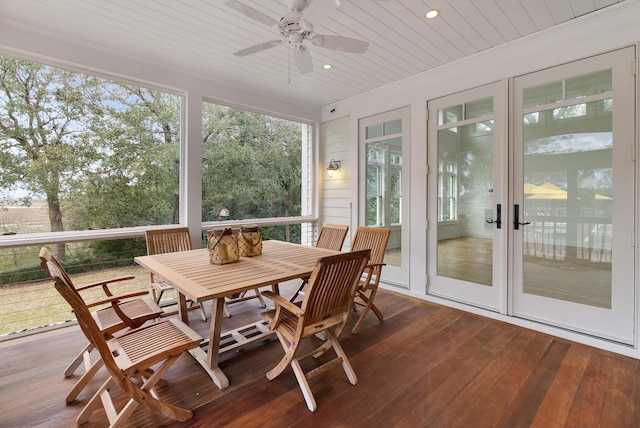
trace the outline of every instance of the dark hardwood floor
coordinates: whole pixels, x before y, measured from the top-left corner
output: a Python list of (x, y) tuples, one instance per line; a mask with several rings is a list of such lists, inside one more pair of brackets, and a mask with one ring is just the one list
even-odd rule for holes
[[(193, 410), (194, 418), (183, 425), (152, 414), (144, 408), (137, 409), (127, 424), (133, 427), (222, 427), (428, 427), (640, 427), (640, 362), (635, 360), (449, 308), (381, 291), (376, 302), (386, 316), (380, 323), (372, 313), (358, 335), (351, 335), (347, 328), (340, 339), (360, 381), (352, 387), (339, 365), (309, 381), (319, 408), (314, 414), (308, 411), (291, 369), (271, 382), (264, 375), (282, 357), (282, 347), (275, 341), (241, 352), (220, 364), (230, 380), (230, 388), (220, 391), (191, 356), (182, 356), (165, 377), (169, 383), (158, 390), (168, 401)], [(73, 404), (65, 405), (64, 396), (74, 381), (63, 377), (63, 369), (85, 342), (77, 326), (29, 338), (0, 343), (0, 427), (75, 427), (75, 418), (105, 375), (103, 370)], [(234, 316), (227, 321), (229, 327), (245, 324), (261, 310), (255, 300), (230, 307)], [(200, 320), (198, 310), (190, 313), (193, 327), (206, 337), (208, 325)], [(98, 410), (85, 427), (107, 426), (105, 414)], [(307, 368), (315, 365), (314, 361), (306, 361)]]

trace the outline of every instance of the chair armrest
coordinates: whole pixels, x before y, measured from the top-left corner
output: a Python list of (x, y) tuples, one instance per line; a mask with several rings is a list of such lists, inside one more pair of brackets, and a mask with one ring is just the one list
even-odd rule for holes
[[(364, 267), (363, 272), (358, 290), (364, 290), (368, 289), (372, 281), (372, 277), (374, 277), (374, 272), (375, 268), (381, 268), (387, 264), (383, 263), (372, 263)], [(380, 272), (376, 275), (379, 276)]]
[(386, 263), (374, 263), (366, 265), (364, 269), (372, 269), (376, 267), (381, 267), (386, 266)]
[(114, 278), (98, 281), (91, 283), (75, 288), (79, 291), (80, 291), (98, 286), (105, 286), (112, 283), (125, 281), (130, 280), (135, 278), (136, 277), (132, 275), (128, 275), (126, 276), (116, 277)]
[(149, 291), (145, 290), (123, 294), (108, 297), (104, 299), (87, 304), (88, 309), (89, 308), (107, 303), (117, 303), (123, 300), (128, 299), (133, 297), (137, 297), (149, 294)]
[(270, 291), (263, 291), (261, 294), (265, 297), (269, 298), (271, 300), (277, 305), (282, 307), (293, 314), (299, 317), (304, 315), (304, 311), (298, 306), (286, 299), (281, 296)]

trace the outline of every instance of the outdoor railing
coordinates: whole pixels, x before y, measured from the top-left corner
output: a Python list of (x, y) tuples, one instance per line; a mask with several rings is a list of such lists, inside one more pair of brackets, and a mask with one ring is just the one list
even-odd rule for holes
[[(612, 255), (612, 222), (604, 222), (601, 218), (585, 219), (579, 223), (573, 223), (573, 227), (568, 225), (566, 218), (536, 217), (527, 216), (527, 220), (531, 223), (522, 227), (524, 235), (524, 255), (562, 261), (569, 258), (591, 262), (599, 262), (610, 263)], [(569, 236), (569, 232), (574, 236)]]
[[(57, 293), (39, 265), (38, 253), (42, 246), (51, 247), (56, 244), (64, 244), (65, 259), (63, 263), (77, 286), (98, 280), (125, 275), (134, 275), (136, 279), (117, 284), (112, 287), (114, 293), (145, 289), (149, 291), (149, 273), (134, 262), (134, 257), (146, 254), (144, 235), (145, 228), (129, 228), (114, 230), (26, 234), (0, 237), (0, 341), (65, 325), (75, 321), (66, 303)], [(284, 236), (284, 227), (297, 228), (296, 232), (291, 234), (290, 241), (313, 245), (317, 231), (315, 219), (297, 217), (284, 219), (266, 219), (205, 224), (202, 229), (203, 233), (202, 247), (206, 246), (206, 230), (218, 227), (235, 227), (245, 224), (258, 224), (266, 237), (275, 235)], [(103, 295), (101, 289), (82, 295), (89, 301), (96, 300)]]

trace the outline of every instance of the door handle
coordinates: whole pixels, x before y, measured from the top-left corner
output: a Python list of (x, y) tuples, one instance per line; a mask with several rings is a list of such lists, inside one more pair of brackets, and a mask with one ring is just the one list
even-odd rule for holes
[(485, 220), (488, 224), (492, 224), (495, 223), (497, 229), (501, 229), (501, 204), (497, 204), (497, 206), (496, 210), (497, 216), (496, 220), (490, 219), (492, 220)]
[(519, 206), (520, 205), (516, 204), (514, 206), (514, 230), (519, 230), (519, 226), (522, 225), (527, 225), (531, 223), (532, 222), (519, 222)]

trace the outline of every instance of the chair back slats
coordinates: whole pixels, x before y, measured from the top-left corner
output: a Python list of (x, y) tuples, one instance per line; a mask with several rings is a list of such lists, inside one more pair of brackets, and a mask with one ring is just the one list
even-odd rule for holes
[(192, 249), (192, 243), (190, 233), (188, 227), (178, 227), (178, 228), (154, 230), (148, 230), (145, 232), (147, 247), (147, 253), (151, 255), (190, 250)]
[(316, 244), (316, 247), (338, 251), (341, 250), (348, 231), (348, 226), (339, 224), (324, 224), (321, 228)]
[(302, 304), (302, 309), (305, 313), (305, 324), (313, 324), (333, 317), (337, 315), (348, 316), (357, 284), (361, 274), (369, 259), (371, 252), (368, 248), (367, 250), (347, 253), (321, 258), (313, 272), (308, 285), (308, 289)]
[(59, 293), (71, 307), (83, 332), (87, 338), (98, 350), (108, 370), (113, 368), (115, 364), (113, 357), (109, 351), (104, 334), (98, 327), (88, 308), (75, 289), (67, 274), (52, 262), (46, 262), (47, 268), (50, 275), (54, 282), (56, 289)]
[(374, 301), (381, 278), (382, 268), (384, 265), (384, 258), (390, 235), (390, 228), (358, 226), (350, 251), (357, 251), (368, 247), (372, 252), (369, 266), (365, 270), (355, 294), (354, 302), (357, 304), (354, 308), (360, 305), (364, 306), (361, 312), (353, 312), (359, 318), (352, 330), (352, 334), (356, 334), (362, 326), (369, 311), (372, 310), (381, 322), (384, 318), (382, 313), (379, 308), (375, 305)]
[(390, 228), (361, 226), (357, 228), (355, 237), (351, 247), (351, 251), (359, 251), (365, 249), (371, 249), (371, 255), (370, 264), (378, 264), (383, 263), (384, 257), (390, 234)]
[[(58, 261), (51, 253), (46, 247), (42, 247), (39, 254), (40, 262), (41, 267), (48, 276), (53, 280), (52, 272), (50, 269), (49, 264), (54, 267), (56, 272), (62, 277), (63, 277), (68, 284), (73, 284), (71, 279), (67, 272)], [(75, 287), (72, 285), (71, 289), (82, 302), (86, 303)]]

